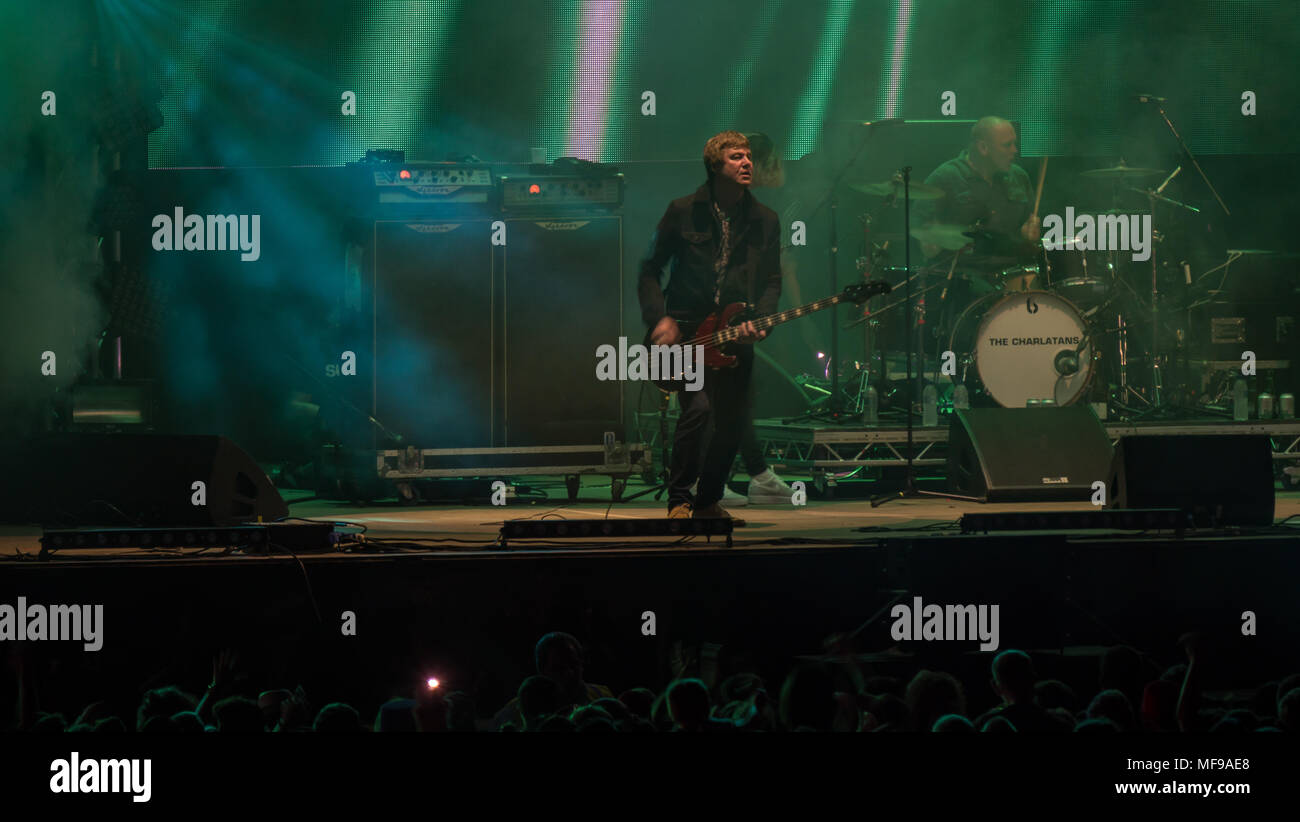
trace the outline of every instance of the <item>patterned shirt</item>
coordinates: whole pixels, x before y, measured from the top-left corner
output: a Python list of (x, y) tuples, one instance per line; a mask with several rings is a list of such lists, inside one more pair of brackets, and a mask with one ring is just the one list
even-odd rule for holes
[(731, 218), (714, 202), (712, 206), (721, 228), (721, 241), (717, 256), (714, 263), (714, 267), (717, 278), (714, 295), (715, 304), (721, 305), (721, 298), (727, 267), (732, 250), (731, 227)]

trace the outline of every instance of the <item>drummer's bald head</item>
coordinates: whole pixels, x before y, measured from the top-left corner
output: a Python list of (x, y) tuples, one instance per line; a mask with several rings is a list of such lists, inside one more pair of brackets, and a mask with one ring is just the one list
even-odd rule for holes
[(989, 115), (978, 120), (972, 129), (969, 153), (982, 174), (987, 175), (994, 172), (1008, 172), (1017, 152), (1017, 137), (1014, 126), (1006, 119)]
[(1010, 122), (1004, 118), (993, 116), (987, 116), (978, 120), (971, 129), (971, 139), (970, 144), (973, 149), (981, 141), (990, 143), (994, 141), (996, 133), (1002, 126), (1011, 126)]

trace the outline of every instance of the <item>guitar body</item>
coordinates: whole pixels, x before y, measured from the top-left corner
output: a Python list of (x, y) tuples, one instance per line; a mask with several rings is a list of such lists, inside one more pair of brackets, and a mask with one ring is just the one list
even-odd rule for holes
[[(686, 346), (690, 340), (708, 337), (731, 326), (745, 322), (748, 305), (744, 303), (731, 303), (718, 312), (714, 312), (698, 323), (678, 322), (680, 337), (677, 345)], [(704, 349), (704, 366), (708, 369), (718, 369), (736, 367), (738, 360), (738, 355), (726, 353), (732, 348), (733, 342), (720, 345), (706, 345)], [(686, 389), (682, 373), (654, 380), (655, 385), (665, 392), (674, 392)], [(648, 350), (652, 350), (651, 330), (647, 332), (642, 343)], [(693, 357), (693, 352), (682, 352)]]
[[(694, 363), (694, 345), (704, 346), (703, 367), (714, 370), (736, 367), (739, 355), (730, 353), (735, 345), (742, 345), (736, 339), (740, 333), (733, 328), (752, 319), (757, 330), (762, 331), (793, 319), (828, 308), (840, 302), (863, 303), (873, 295), (888, 293), (891, 286), (882, 282), (868, 282), (848, 285), (841, 294), (799, 307), (758, 318), (750, 318), (747, 303), (731, 303), (696, 324), (678, 322), (681, 337), (675, 345), (691, 348), (680, 353), (690, 356), (689, 362)], [(682, 391), (686, 388), (685, 374), (680, 373), (669, 375), (660, 374), (653, 382), (664, 392)], [(654, 351), (649, 329), (643, 343), (649, 353)]]
[[(698, 337), (706, 334), (711, 335), (726, 328), (743, 323), (747, 318), (747, 303), (732, 303), (723, 308), (720, 312), (710, 315), (698, 325), (691, 337)], [(732, 346), (725, 344), (720, 347), (705, 347), (704, 363), (707, 368), (722, 368), (735, 367), (738, 359), (736, 355), (724, 353)]]

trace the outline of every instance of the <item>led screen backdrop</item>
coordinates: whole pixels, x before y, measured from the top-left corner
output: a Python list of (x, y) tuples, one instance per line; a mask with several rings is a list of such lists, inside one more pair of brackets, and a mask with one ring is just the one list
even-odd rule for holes
[[(516, 0), (324, 0), (310, 5), (256, 0), (97, 0), (101, 25), (120, 35), (155, 76), (166, 124), (150, 138), (150, 166), (338, 165), (358, 158), (369, 148), (402, 148), (412, 160), (474, 157), (493, 162), (526, 161), (529, 147), (544, 146), (550, 155), (615, 162), (697, 158), (704, 137), (724, 127), (763, 130), (776, 137), (786, 158), (800, 157), (817, 147), (827, 122), (895, 117), (929, 119), (944, 116), (945, 91), (958, 119), (997, 113), (1022, 123), (1024, 155), (1136, 155), (1171, 138), (1154, 110), (1131, 100), (1137, 92), (1163, 96), (1193, 151), (1207, 154), (1286, 153), (1300, 118), (1291, 102), (1300, 29), (1300, 5), (1292, 0), (1238, 2), (1025, 0), (971, 3), (964, 0)], [(1254, 93), (1257, 115), (1243, 116), (1243, 94)], [(345, 91), (355, 96), (355, 115), (344, 115)]]

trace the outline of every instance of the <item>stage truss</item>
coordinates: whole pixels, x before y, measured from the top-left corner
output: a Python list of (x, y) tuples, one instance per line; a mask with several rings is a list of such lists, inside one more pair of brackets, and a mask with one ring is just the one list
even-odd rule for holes
[[(907, 430), (902, 426), (853, 428), (802, 423), (784, 424), (779, 420), (756, 420), (755, 428), (766, 459), (777, 470), (811, 475), (819, 489), (860, 470), (904, 466), (907, 462)], [(1281, 420), (1270, 422), (1254, 421), (1248, 422), (1112, 423), (1104, 424), (1113, 446), (1121, 437), (1135, 435), (1268, 435), (1273, 443), (1273, 457), (1278, 467), (1300, 468), (1300, 420)], [(912, 439), (913, 464), (921, 468), (938, 469), (940, 474), (946, 468), (948, 428), (942, 425), (938, 427), (914, 427)], [(1292, 483), (1300, 481), (1292, 472)]]

